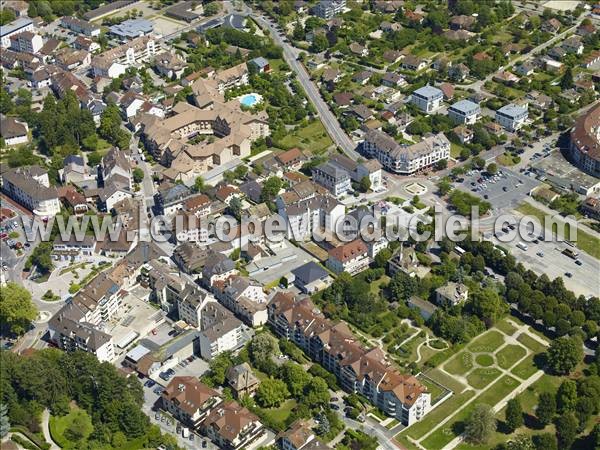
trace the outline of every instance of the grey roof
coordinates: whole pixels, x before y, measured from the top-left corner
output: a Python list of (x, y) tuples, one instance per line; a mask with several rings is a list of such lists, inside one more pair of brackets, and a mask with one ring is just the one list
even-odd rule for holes
[(111, 336), (95, 328), (92, 324), (85, 322), (80, 322), (85, 316), (85, 314), (76, 303), (70, 302), (64, 305), (50, 320), (48, 324), (50, 328), (63, 335), (72, 338), (78, 338), (85, 342), (87, 346), (90, 350), (94, 351), (111, 340)]
[(65, 166), (70, 165), (68, 164), (73, 164), (81, 166), (84, 166), (84, 161), (82, 157), (77, 155), (69, 155), (64, 159), (63, 164)]
[(518, 117), (522, 115), (527, 113), (527, 110), (521, 106), (514, 104), (511, 103), (504, 106), (497, 110), (497, 113), (501, 114), (508, 117)]
[(3, 25), (0, 29), (0, 37), (3, 37), (12, 33), (20, 29), (32, 24), (34, 22), (29, 18), (21, 17), (7, 25)]
[(127, 20), (117, 25), (113, 25), (109, 27), (110, 33), (123, 37), (128, 38), (132, 38), (147, 34), (153, 31), (153, 22), (147, 20), (145, 19), (139, 18), (137, 19), (133, 19)]
[(324, 278), (328, 276), (328, 272), (320, 266), (313, 261), (311, 261), (293, 270), (292, 273), (295, 277), (303, 282), (303, 283), (308, 284), (320, 279)]
[(263, 186), (255, 180), (254, 181), (250, 181), (243, 184), (239, 186), (240, 191), (244, 193), (249, 199), (256, 203), (260, 202), (260, 198), (262, 191)]
[(214, 275), (221, 274), (231, 271), (235, 268), (235, 263), (230, 259), (224, 255), (220, 253), (214, 253), (207, 261), (205, 266), (202, 272), (203, 278), (207, 279)]
[(162, 199), (165, 204), (175, 201), (179, 200), (187, 196), (191, 195), (191, 190), (186, 186), (182, 184), (175, 184), (167, 189), (161, 190), (160, 193)]
[(269, 65), (269, 61), (263, 57), (259, 57), (252, 59), (250, 62), (255, 65), (259, 68), (261, 68), (261, 69)]
[(466, 115), (475, 113), (480, 111), (481, 109), (479, 105), (469, 100), (461, 100), (451, 105), (450, 109), (458, 111)]
[(335, 180), (344, 180), (350, 178), (347, 172), (336, 165), (328, 161), (316, 167), (313, 171), (319, 172), (323, 172), (331, 177)]
[(443, 96), (443, 92), (439, 89), (435, 87), (427, 85), (415, 90), (413, 94), (415, 94), (421, 97), (428, 99), (442, 98)]
[(47, 187), (37, 182), (32, 181), (33, 176), (40, 176), (47, 172), (39, 166), (33, 165), (8, 170), (2, 175), (3, 181), (3, 189), (11, 189), (9, 185), (15, 186), (32, 198), (37, 201), (48, 200), (58, 198), (58, 193), (55, 187)]
[(223, 26), (224, 26), (237, 29), (243, 29), (246, 20), (246, 16), (241, 15), (237, 14), (231, 14), (223, 18)]

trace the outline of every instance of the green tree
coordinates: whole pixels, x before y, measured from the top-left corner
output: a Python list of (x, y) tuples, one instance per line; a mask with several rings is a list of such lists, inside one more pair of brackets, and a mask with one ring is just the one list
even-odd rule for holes
[(299, 398), (303, 393), (306, 386), (313, 377), (305, 371), (303, 367), (296, 363), (292, 362), (286, 362), (281, 368), (280, 374), (282, 379), (286, 384), (291, 395), (295, 398)]
[(261, 382), (261, 383), (256, 393), (256, 399), (260, 406), (268, 408), (273, 407), (279, 407), (282, 402), (290, 395), (286, 385), (283, 381), (276, 379), (270, 378)]
[(227, 209), (228, 209), (229, 214), (239, 220), (241, 219), (241, 215), (243, 208), (242, 201), (236, 196), (237, 197), (233, 197), (229, 204)]
[(583, 351), (581, 339), (577, 336), (571, 337), (560, 337), (552, 342), (547, 352), (548, 365), (551, 370), (558, 375), (565, 375), (570, 373), (583, 359)]
[(198, 176), (195, 180), (193, 187), (193, 190), (196, 192), (204, 192), (206, 189), (206, 185), (204, 180), (202, 176)]
[(303, 402), (307, 404), (310, 408), (319, 407), (324, 407), (329, 402), (330, 398), (327, 384), (325, 380), (319, 377), (312, 377), (312, 378), (305, 387), (304, 392)]
[(375, 256), (374, 261), (376, 267), (380, 268), (384, 268), (386, 267), (388, 262), (392, 256), (392, 252), (389, 248), (384, 248)]
[(577, 433), (578, 422), (573, 413), (568, 412), (558, 417), (556, 421), (556, 435), (558, 443), (558, 447), (561, 449), (569, 449), (572, 445), (575, 440)]
[(544, 433), (542, 434), (538, 434), (533, 436), (532, 440), (536, 450), (557, 450), (557, 442), (555, 436), (549, 433)]
[(272, 358), (279, 355), (280, 351), (277, 340), (271, 335), (267, 333), (261, 333), (254, 336), (249, 346), (249, 355), (256, 366), (263, 371), (272, 363)]
[(326, 50), (329, 46), (329, 42), (325, 34), (319, 33), (314, 36), (314, 38), (311, 46), (311, 50), (315, 53), (320, 53)]
[(264, 182), (260, 197), (261, 202), (272, 202), (275, 198), (279, 192), (282, 186), (282, 181), (280, 178), (272, 176), (274, 177), (270, 177)]
[(536, 410), (536, 415), (538, 420), (541, 424), (545, 426), (551, 423), (556, 413), (556, 397), (552, 393), (546, 392), (541, 392), (539, 396), (538, 404)]
[(213, 386), (219, 386), (224, 385), (227, 371), (233, 364), (232, 359), (230, 352), (224, 352), (211, 359), (209, 366), (209, 372), (207, 377), (203, 377), (203, 381)]
[(486, 404), (478, 404), (466, 421), (464, 433), (467, 441), (474, 444), (484, 444), (488, 442), (491, 436), (496, 429), (496, 419), (494, 418), (494, 414), (490, 406)]
[(389, 287), (391, 292), (394, 299), (399, 299), (406, 300), (416, 293), (418, 289), (418, 282), (414, 277), (410, 277), (409, 275), (402, 271), (398, 271), (394, 276), (391, 281)]
[(557, 409), (559, 413), (563, 413), (574, 410), (577, 402), (577, 390), (576, 383), (571, 380), (564, 380), (559, 387), (557, 391), (556, 398)]
[(10, 429), (10, 423), (8, 415), (8, 408), (6, 404), (4, 403), (0, 403), (0, 439), (3, 439), (8, 433)]
[(15, 15), (13, 11), (8, 9), (3, 9), (5, 10), (0, 11), (0, 25), (4, 26), (5, 25), (15, 20)]
[(216, 15), (220, 10), (221, 8), (219, 1), (213, 1), (204, 5), (203, 10), (204, 15), (208, 17)]
[(359, 183), (359, 187), (361, 192), (365, 193), (369, 191), (371, 188), (371, 181), (369, 177), (367, 176), (363, 176), (365, 177), (362, 177)]
[(561, 79), (560, 84), (562, 90), (567, 90), (572, 88), (574, 82), (572, 69), (569, 65), (566, 70)]
[(498, 171), (498, 167), (496, 163), (491, 163), (487, 165), (486, 172), (490, 175), (496, 175)]
[(19, 335), (23, 334), (28, 328), (32, 321), (36, 319), (38, 311), (31, 299), (31, 293), (23, 287), (13, 282), (8, 282), (0, 291), (0, 323), (7, 328), (9, 332)]
[(137, 183), (141, 183), (144, 177), (144, 173), (142, 169), (138, 167), (135, 167), (132, 173), (134, 182)]
[(524, 421), (523, 418), (523, 411), (520, 402), (517, 398), (513, 398), (507, 402), (507, 408), (505, 414), (505, 419), (507, 427), (510, 433), (514, 432), (518, 428), (522, 426)]
[(446, 158), (440, 160), (435, 163), (435, 169), (439, 171), (440, 170), (445, 170), (448, 166), (448, 162)]

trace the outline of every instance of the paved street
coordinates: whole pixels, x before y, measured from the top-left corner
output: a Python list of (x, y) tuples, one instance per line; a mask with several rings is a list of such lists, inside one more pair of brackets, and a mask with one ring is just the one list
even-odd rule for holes
[(310, 78), (310, 76), (301, 63), (297, 60), (299, 51), (283, 39), (287, 39), (267, 20), (262, 15), (258, 15), (254, 18), (262, 28), (269, 30), (276, 44), (283, 48), (284, 58), (292, 70), (295, 72), (309, 99), (316, 109), (324, 125), (333, 141), (345, 152), (347, 156), (355, 160), (360, 156), (355, 149), (356, 145), (344, 131), (339, 124), (338, 120), (330, 110), (328, 106), (322, 98), (319, 91)]

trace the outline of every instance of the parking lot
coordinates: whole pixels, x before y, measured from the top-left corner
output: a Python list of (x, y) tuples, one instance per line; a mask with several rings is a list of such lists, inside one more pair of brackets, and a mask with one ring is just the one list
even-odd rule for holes
[(481, 171), (473, 170), (464, 175), (464, 179), (458, 186), (458, 188), (479, 196), (489, 202), (494, 210), (498, 211), (509, 207), (514, 208), (522, 201), (523, 197), (527, 196), (531, 190), (540, 184), (535, 178), (515, 172), (503, 167), (499, 169), (497, 175), (491, 177), (486, 175), (485, 170)]

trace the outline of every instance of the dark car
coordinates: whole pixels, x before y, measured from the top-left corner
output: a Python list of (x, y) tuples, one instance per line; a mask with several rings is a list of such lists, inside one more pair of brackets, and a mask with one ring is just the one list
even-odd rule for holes
[(582, 261), (578, 259), (578, 260), (575, 261), (575, 264), (579, 266), (582, 266), (583, 265)]
[(566, 272), (565, 275), (566, 277), (571, 278), (572, 278), (573, 274), (570, 272)]
[(145, 382), (145, 386), (150, 388), (154, 386), (156, 384), (154, 380), (153, 380), (150, 379)]

